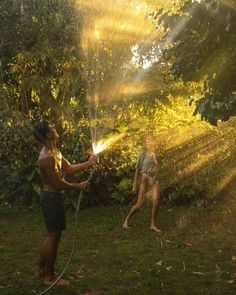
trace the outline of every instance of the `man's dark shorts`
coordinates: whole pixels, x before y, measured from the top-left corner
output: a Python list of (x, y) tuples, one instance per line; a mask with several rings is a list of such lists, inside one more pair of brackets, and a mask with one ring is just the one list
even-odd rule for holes
[(49, 192), (45, 191), (42, 195), (40, 201), (41, 206), (44, 218), (44, 220), (47, 231), (61, 231), (66, 229), (65, 209), (64, 208), (62, 195), (59, 193), (53, 192)]

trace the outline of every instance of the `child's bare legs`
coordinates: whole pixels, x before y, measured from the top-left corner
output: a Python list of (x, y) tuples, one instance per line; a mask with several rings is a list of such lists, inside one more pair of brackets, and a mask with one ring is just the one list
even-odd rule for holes
[(158, 207), (159, 203), (160, 195), (160, 186), (158, 181), (157, 180), (153, 186), (152, 191), (152, 206), (151, 217), (151, 221), (150, 230), (157, 231), (155, 232), (160, 232), (160, 230), (157, 225), (156, 223)]
[(144, 198), (146, 191), (146, 185), (147, 177), (144, 173), (141, 178), (141, 179), (138, 192), (138, 199), (136, 203), (132, 207), (123, 224), (123, 228), (125, 229), (129, 229), (128, 222), (131, 216), (133, 216), (142, 206), (144, 202)]

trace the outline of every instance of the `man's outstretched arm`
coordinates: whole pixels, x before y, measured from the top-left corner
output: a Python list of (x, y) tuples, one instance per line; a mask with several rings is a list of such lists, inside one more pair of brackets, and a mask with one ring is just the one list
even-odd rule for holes
[(90, 157), (89, 160), (83, 163), (74, 164), (70, 164), (68, 160), (66, 158), (62, 157), (62, 166), (63, 172), (64, 172), (69, 175), (72, 175), (82, 170), (87, 169), (88, 169), (97, 163), (97, 157), (93, 155), (93, 156)]

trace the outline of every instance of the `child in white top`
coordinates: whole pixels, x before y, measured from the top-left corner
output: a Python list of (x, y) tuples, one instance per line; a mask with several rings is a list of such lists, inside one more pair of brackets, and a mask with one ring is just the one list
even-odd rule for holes
[(133, 186), (133, 190), (137, 195), (137, 201), (132, 207), (123, 224), (124, 230), (129, 228), (128, 224), (129, 218), (139, 210), (142, 206), (147, 196), (152, 199), (152, 206), (151, 221), (150, 230), (157, 231), (155, 232), (160, 232), (160, 230), (156, 224), (157, 215), (157, 211), (160, 197), (160, 188), (159, 183), (157, 179), (157, 169), (158, 167), (156, 158), (154, 153), (155, 149), (155, 146), (152, 138), (150, 136), (145, 139), (145, 146), (139, 155), (137, 160), (136, 169)]

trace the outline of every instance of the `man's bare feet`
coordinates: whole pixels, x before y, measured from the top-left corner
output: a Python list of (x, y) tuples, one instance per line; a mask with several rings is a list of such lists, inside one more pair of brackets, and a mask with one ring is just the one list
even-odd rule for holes
[(35, 276), (38, 277), (44, 277), (45, 276), (45, 272), (43, 268), (40, 268), (36, 271)]
[(156, 226), (154, 225), (151, 225), (150, 228), (151, 231), (160, 232), (162, 231)]
[[(61, 286), (68, 286), (70, 283), (70, 281), (62, 279), (60, 279), (56, 284), (56, 285)], [(52, 285), (55, 281), (57, 279), (51, 280), (47, 278), (44, 280), (44, 284), (48, 286)]]
[(128, 222), (124, 222), (123, 227), (123, 229), (129, 229), (129, 227), (127, 223)]

